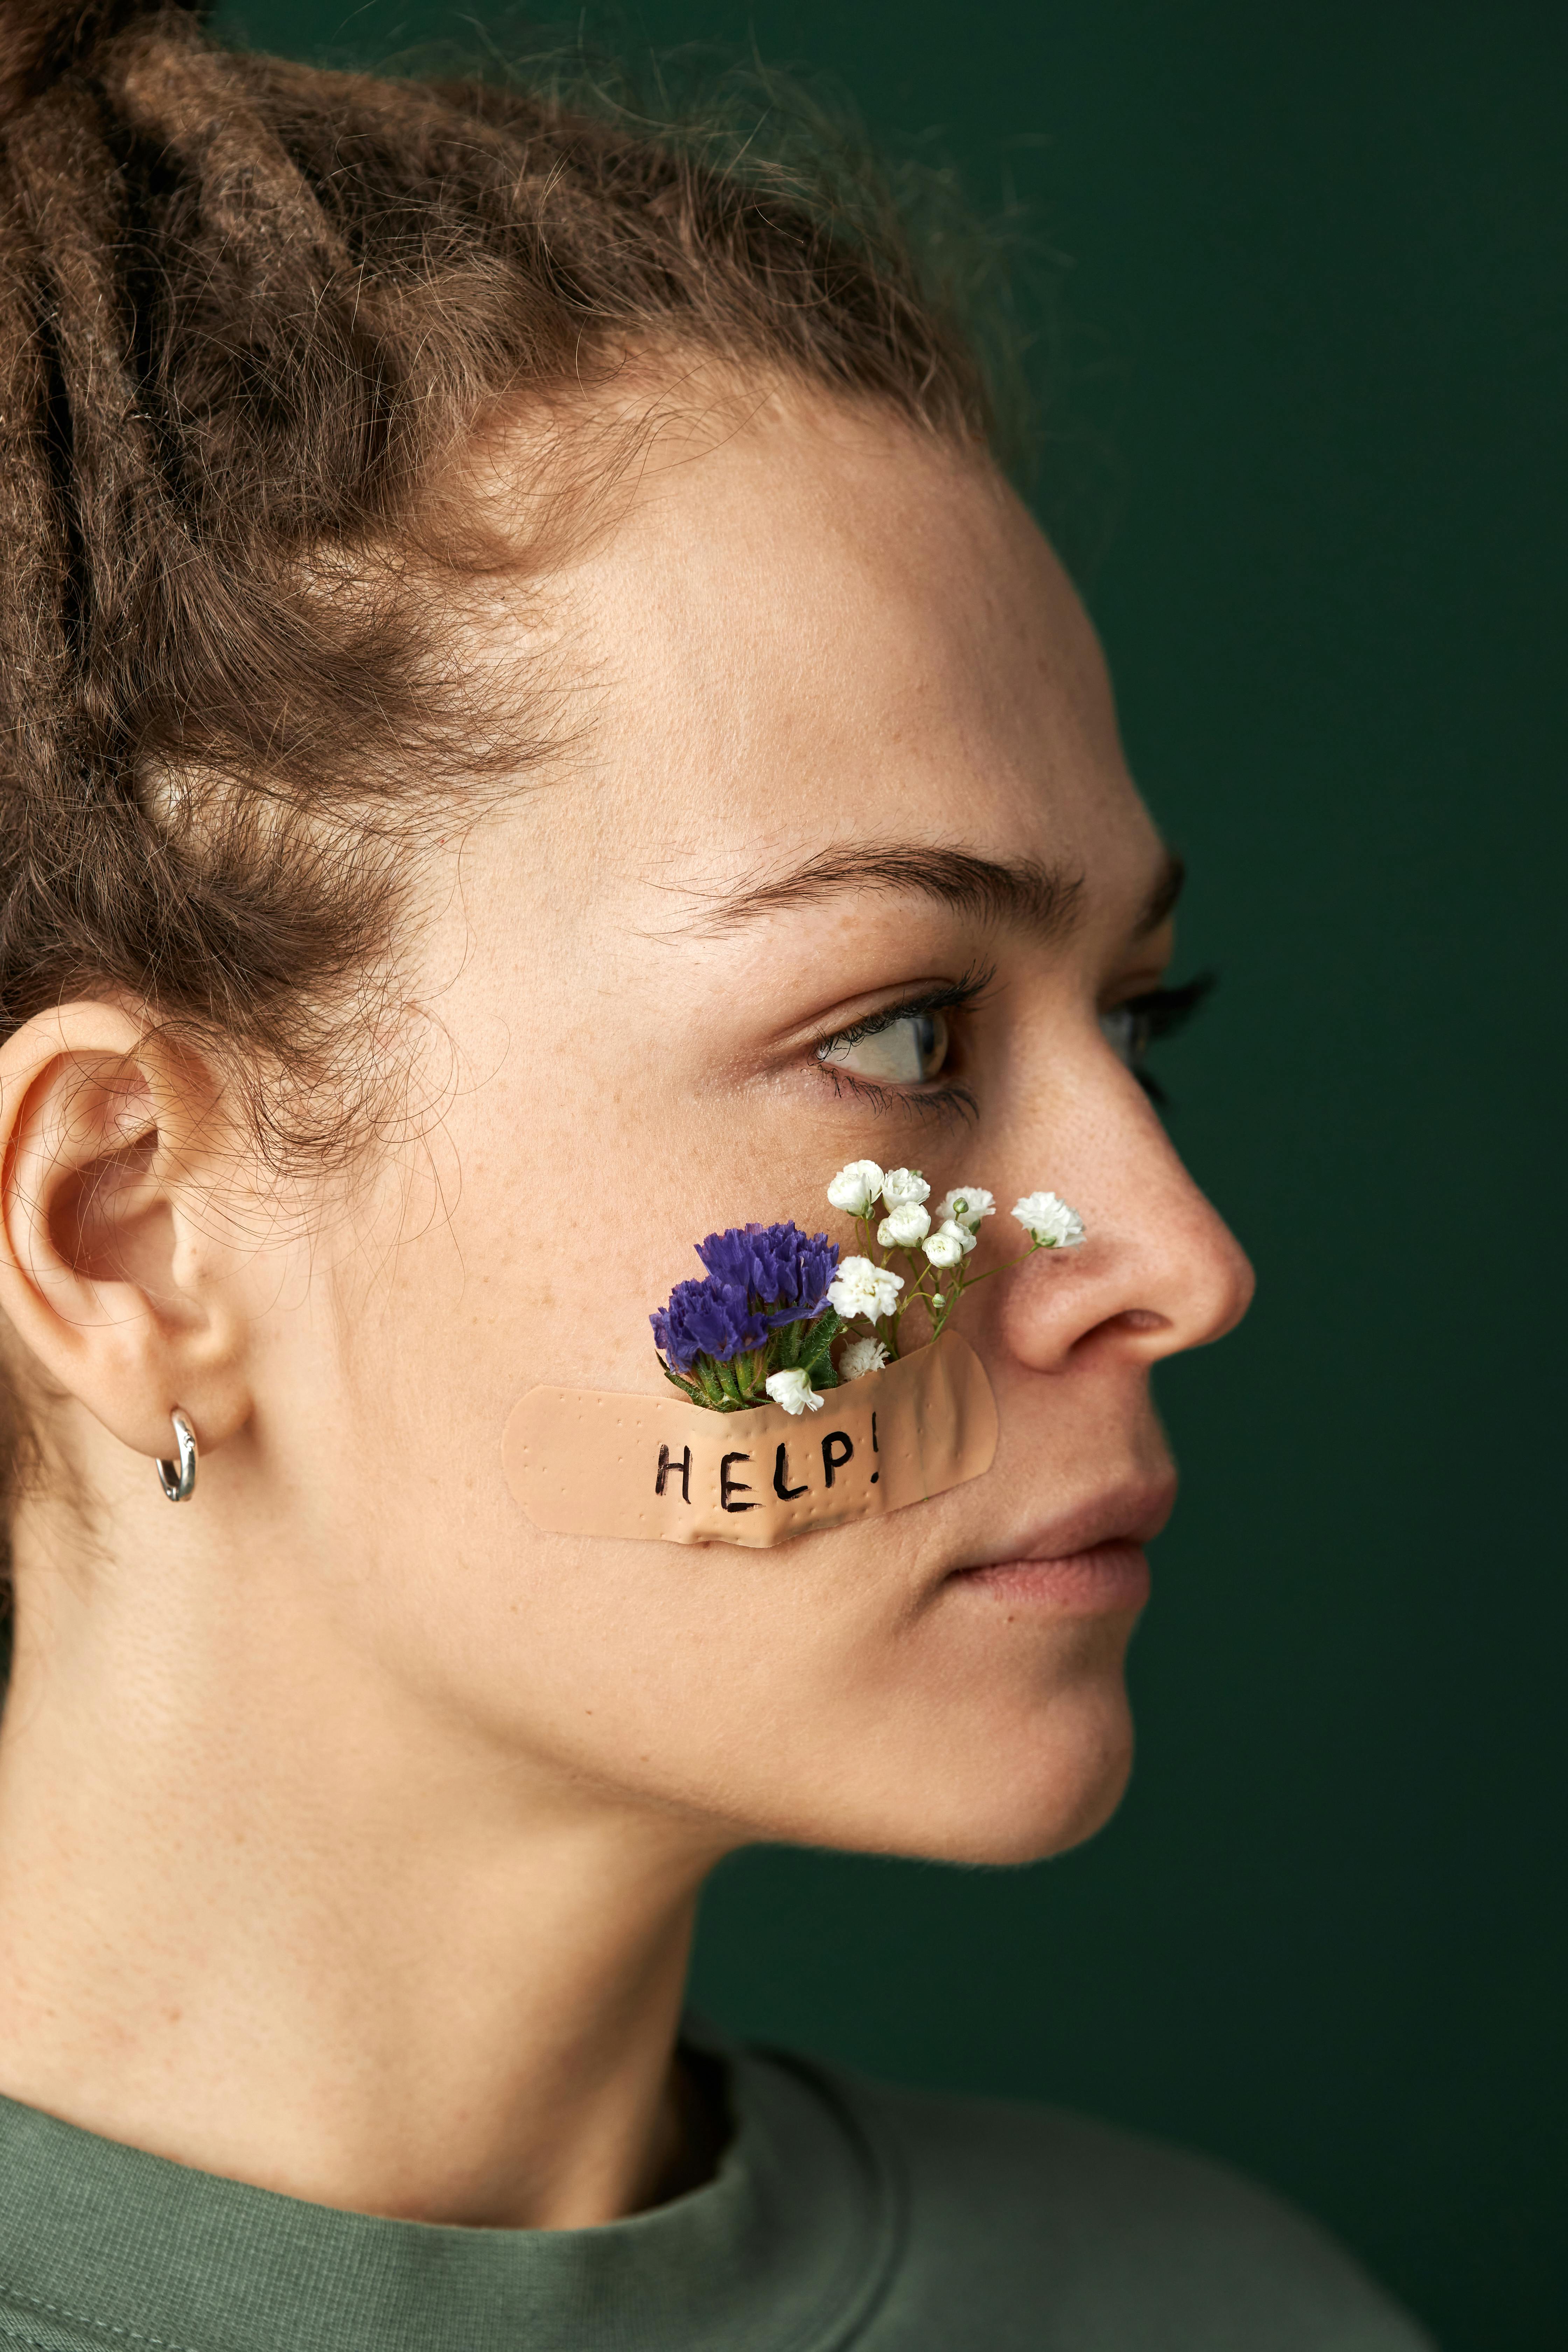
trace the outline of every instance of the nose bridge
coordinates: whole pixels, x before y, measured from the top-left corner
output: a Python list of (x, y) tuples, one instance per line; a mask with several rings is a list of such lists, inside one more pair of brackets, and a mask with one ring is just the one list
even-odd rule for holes
[(1217, 1339), (1242, 1319), (1252, 1297), (1255, 1277), (1242, 1247), (1185, 1169), (1148, 1099), (1129, 1075), (1120, 1073), (1112, 1087), (1095, 1087), (1073, 1113), (1040, 1124), (1029, 1139), (1031, 1183), (1045, 1182), (1060, 1192), (1083, 1217), (1087, 1238), (1068, 1266), (1028, 1267), (1020, 1280), (1003, 1286), (1004, 1338), (1020, 1358), (1043, 1370), (1059, 1362), (1089, 1335), (1113, 1332), (1130, 1354), (1149, 1361)]

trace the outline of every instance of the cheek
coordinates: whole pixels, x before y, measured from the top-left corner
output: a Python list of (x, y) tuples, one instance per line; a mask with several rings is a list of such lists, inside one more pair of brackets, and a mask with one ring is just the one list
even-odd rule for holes
[[(780, 1185), (765, 1143), (702, 1097), (683, 1071), (646, 1056), (639, 1067), (595, 1075), (574, 1061), (558, 1088), (507, 1084), (491, 1089), (470, 1132), (455, 1139), (462, 1179), (450, 1211), (448, 1234), (433, 1237), (427, 1277), (433, 1346), (460, 1355), (482, 1394), (484, 1412), (501, 1417), (525, 1389), (541, 1381), (658, 1391), (660, 1381), (648, 1319), (678, 1281), (701, 1274), (692, 1244), (708, 1233), (772, 1208)], [(460, 1264), (461, 1301), (453, 1299), (453, 1262)]]
[(845, 1528), (769, 1552), (536, 1538), (509, 1501), (479, 1507), (470, 1496), (445, 1513), (439, 1567), (411, 1581), (374, 1635), (389, 1669), (437, 1717), (510, 1764), (706, 1822), (720, 1843), (771, 1839), (977, 1861), (1016, 1861), (1062, 1849), (1097, 1827), (1121, 1794), (1131, 1746), (1121, 1671), (1131, 1621), (1021, 1622), (942, 1587), (931, 1606), (909, 1607), (915, 1542)]

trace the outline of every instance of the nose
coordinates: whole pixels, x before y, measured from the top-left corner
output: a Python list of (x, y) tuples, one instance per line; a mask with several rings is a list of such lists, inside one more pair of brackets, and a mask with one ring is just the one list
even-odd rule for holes
[[(1030, 1176), (1029, 1186), (1049, 1184), (1080, 1212), (1086, 1229), (1085, 1242), (1074, 1252), (1039, 1252), (998, 1286), (1001, 1338), (1014, 1356), (1033, 1370), (1058, 1370), (1072, 1362), (1110, 1354), (1145, 1364), (1216, 1340), (1239, 1323), (1252, 1299), (1256, 1278), (1245, 1252), (1181, 1162), (1146, 1096), (1124, 1075), (1112, 1106), (1100, 1094), (1084, 1125), (1053, 1121), (1048, 1173)], [(1037, 1160), (1045, 1137), (1032, 1146)]]

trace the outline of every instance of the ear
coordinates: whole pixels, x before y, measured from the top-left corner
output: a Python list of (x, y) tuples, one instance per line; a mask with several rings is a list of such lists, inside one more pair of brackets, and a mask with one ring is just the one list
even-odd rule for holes
[(226, 1230), (218, 1191), (234, 1143), (211, 1069), (110, 1003), (73, 1003), (33, 1018), (0, 1051), (0, 1308), (54, 1387), (74, 1396), (120, 1441), (149, 1457), (172, 1454), (171, 1411), (184, 1410), (205, 1451), (236, 1432), (251, 1411), (245, 1361), (247, 1326), (237, 1274), (247, 1260)]

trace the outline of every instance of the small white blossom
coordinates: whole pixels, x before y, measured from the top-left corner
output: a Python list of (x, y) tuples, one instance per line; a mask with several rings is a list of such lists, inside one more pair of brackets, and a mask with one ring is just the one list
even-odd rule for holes
[(841, 1353), (837, 1367), (841, 1382), (852, 1381), (881, 1369), (889, 1361), (889, 1352), (883, 1342), (874, 1336), (865, 1336), (852, 1339)]
[(1019, 1200), (1010, 1213), (1030, 1234), (1037, 1243), (1047, 1247), (1077, 1248), (1086, 1238), (1084, 1223), (1079, 1214), (1052, 1192), (1037, 1192)]
[(889, 1269), (878, 1267), (871, 1259), (853, 1255), (840, 1261), (835, 1280), (828, 1288), (828, 1301), (839, 1315), (848, 1320), (860, 1315), (873, 1320), (892, 1314), (897, 1304), (898, 1292), (903, 1287), (903, 1278)]
[(931, 1186), (918, 1171), (900, 1169), (889, 1171), (882, 1179), (881, 1190), (883, 1200), (889, 1210), (910, 1204), (922, 1204), (929, 1197)]
[(765, 1381), (766, 1393), (773, 1402), (793, 1415), (800, 1415), (804, 1411), (819, 1411), (825, 1401), (824, 1396), (812, 1389), (807, 1372), (799, 1369), (784, 1369), (773, 1373)]
[(910, 1247), (923, 1240), (931, 1229), (931, 1220), (926, 1210), (917, 1203), (911, 1202), (893, 1209), (879, 1226), (876, 1239), (882, 1248), (897, 1246)]
[(977, 1244), (976, 1236), (966, 1224), (950, 1217), (925, 1243), (926, 1255), (932, 1265), (941, 1267), (951, 1267), (960, 1263), (963, 1257), (973, 1252)]
[(994, 1197), (988, 1190), (976, 1186), (961, 1186), (951, 1189), (936, 1210), (935, 1216), (939, 1224), (950, 1220), (963, 1223), (973, 1230), (984, 1219), (995, 1214)]
[(883, 1171), (877, 1162), (864, 1160), (849, 1163), (837, 1172), (827, 1186), (826, 1197), (831, 1205), (853, 1216), (867, 1216), (881, 1191), (884, 1181)]

